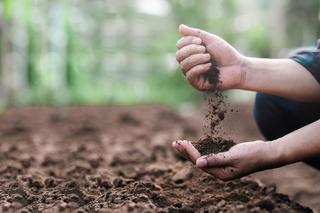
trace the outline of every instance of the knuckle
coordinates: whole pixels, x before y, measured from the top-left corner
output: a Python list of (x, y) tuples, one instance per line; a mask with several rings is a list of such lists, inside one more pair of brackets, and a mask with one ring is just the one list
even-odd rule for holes
[(187, 49), (186, 47), (185, 54), (186, 55), (190, 56), (193, 52), (193, 47), (191, 44)]
[(201, 45), (201, 46), (198, 47), (199, 51), (199, 52), (204, 53), (206, 52), (206, 48), (205, 47)]
[(205, 60), (209, 60), (210, 58), (210, 54), (205, 54), (204, 59)]
[(184, 71), (186, 68), (185, 62), (183, 60), (180, 64), (180, 68)]
[(191, 67), (190, 66), (192, 60), (191, 59), (193, 58), (188, 58), (184, 60), (182, 65), (185, 70), (187, 70)]
[(201, 70), (207, 70), (211, 67), (207, 64), (202, 64), (201, 66)]

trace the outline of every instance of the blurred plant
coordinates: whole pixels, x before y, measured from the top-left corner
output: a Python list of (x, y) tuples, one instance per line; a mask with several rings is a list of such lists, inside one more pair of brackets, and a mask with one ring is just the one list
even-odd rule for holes
[[(286, 0), (250, 0), (246, 1), (232, 0), (127, 0), (120, 1), (106, 0), (97, 1), (75, 0), (23, 0), (19, 1), (3, 0), (0, 4), (2, 15), (0, 19), (0, 57), (1, 61), (0, 76), (0, 105), (27, 104), (33, 103), (54, 104), (85, 103), (85, 104), (163, 102), (176, 106), (186, 102), (198, 102), (200, 95), (185, 82), (173, 57), (176, 50), (175, 44), (179, 36), (177, 29), (179, 24), (184, 23), (207, 30), (221, 36), (240, 49), (243, 53), (263, 57), (277, 56), (280, 50), (301, 45), (310, 45), (319, 34), (319, 23), (316, 19), (318, 15), (319, 0), (300, 1)], [(270, 14), (279, 18), (270, 20)]]

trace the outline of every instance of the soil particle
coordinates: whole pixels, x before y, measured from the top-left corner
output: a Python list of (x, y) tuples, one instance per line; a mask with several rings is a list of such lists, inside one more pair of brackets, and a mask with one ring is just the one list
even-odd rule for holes
[(267, 198), (265, 199), (264, 199), (258, 202), (257, 205), (258, 206), (262, 209), (264, 209), (268, 211), (272, 211), (275, 207), (274, 203), (269, 199)]
[(47, 177), (44, 181), (45, 186), (49, 188), (54, 187), (58, 186), (57, 185), (57, 183), (55, 179), (50, 177), (48, 179)]

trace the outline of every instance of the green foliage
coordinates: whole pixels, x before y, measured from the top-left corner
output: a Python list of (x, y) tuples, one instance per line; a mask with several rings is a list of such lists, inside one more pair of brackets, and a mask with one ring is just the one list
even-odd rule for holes
[(147, 84), (149, 87), (150, 94), (149, 95), (149, 101), (158, 102), (165, 102), (172, 105), (178, 105), (182, 103), (189, 103), (195, 101), (200, 100), (201, 96), (200, 93), (193, 89), (189, 84), (184, 78), (180, 70), (176, 70), (175, 72), (169, 73), (164, 74), (158, 73), (147, 78)]
[(13, 4), (13, 0), (2, 0), (4, 1), (3, 4), (3, 13), (4, 17), (7, 21), (11, 19), (12, 18)]
[(269, 34), (268, 33), (267, 29), (260, 25), (258, 25), (248, 30), (246, 39), (247, 38), (249, 42), (248, 45), (249, 49), (253, 52), (256, 52), (257, 56), (257, 57), (261, 57), (266, 58), (271, 57), (271, 39)]

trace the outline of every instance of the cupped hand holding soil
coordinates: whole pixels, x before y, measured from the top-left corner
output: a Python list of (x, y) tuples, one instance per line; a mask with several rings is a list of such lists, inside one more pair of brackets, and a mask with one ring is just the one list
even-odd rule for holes
[[(263, 141), (258, 141), (242, 143), (235, 145), (230, 141), (223, 141), (223, 143), (211, 143), (216, 145), (211, 145), (209, 140), (201, 140), (202, 143), (196, 142), (193, 143), (188, 141), (175, 141), (172, 146), (180, 153), (194, 163), (197, 167), (210, 174), (222, 180), (228, 180), (242, 177), (252, 173), (270, 168), (276, 160), (277, 156), (271, 144)], [(209, 150), (213, 150), (214, 153), (207, 154)], [(219, 153), (219, 149), (225, 150)], [(203, 156), (199, 153), (205, 154)]]

